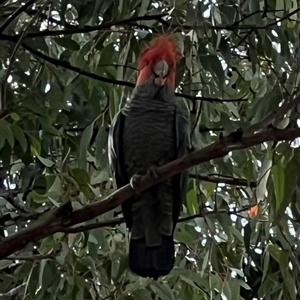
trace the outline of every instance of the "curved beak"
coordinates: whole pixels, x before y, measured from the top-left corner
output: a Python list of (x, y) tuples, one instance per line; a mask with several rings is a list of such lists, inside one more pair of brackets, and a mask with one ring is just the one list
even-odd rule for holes
[(161, 86), (165, 85), (168, 73), (169, 73), (169, 67), (166, 61), (165, 60), (161, 60), (155, 65), (153, 70), (155, 75), (155, 81), (154, 79), (155, 84)]

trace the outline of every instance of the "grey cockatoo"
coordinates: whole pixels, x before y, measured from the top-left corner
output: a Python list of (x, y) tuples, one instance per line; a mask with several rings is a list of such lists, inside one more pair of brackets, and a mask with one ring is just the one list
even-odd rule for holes
[[(186, 116), (177, 105), (174, 92), (175, 88), (175, 67), (180, 58), (180, 53), (175, 41), (170, 36), (159, 36), (153, 40), (141, 53), (138, 60), (138, 75), (136, 85), (131, 97), (123, 109), (113, 118), (109, 136), (109, 159), (113, 174), (118, 188), (128, 184), (135, 174), (145, 174), (146, 172), (185, 155), (188, 151), (189, 143), (189, 123)], [(132, 271), (140, 276), (157, 278), (170, 272), (174, 264), (174, 249), (173, 234), (186, 193), (187, 173), (183, 172), (140, 193), (125, 202), (122, 206), (123, 214), (127, 225), (131, 232), (129, 251), (129, 266)]]

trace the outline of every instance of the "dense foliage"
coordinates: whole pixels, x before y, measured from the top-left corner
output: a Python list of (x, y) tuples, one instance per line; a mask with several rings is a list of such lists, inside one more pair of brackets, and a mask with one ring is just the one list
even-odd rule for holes
[[(278, 128), (297, 127), (299, 108), (300, 54), (299, 48), (300, 16), (300, 3), (296, 0), (251, 1), (227, 0), (204, 1), (190, 0), (157, 1), (143, 0), (126, 1), (122, 0), (52, 0), (26, 1), (0, 0), (0, 75), (1, 83), (0, 130), (0, 241), (35, 222), (38, 215), (71, 199), (74, 210), (103, 198), (115, 190), (108, 165), (107, 148), (108, 129), (112, 118), (124, 104), (134, 85), (137, 57), (142, 47), (158, 33), (172, 34), (178, 42), (183, 56), (177, 70), (176, 80), (178, 101), (189, 111), (193, 131), (192, 140), (195, 148), (202, 148), (241, 127), (247, 135), (271, 125)], [(0, 299), (7, 299), (231, 299), (300, 299), (299, 229), (300, 217), (300, 156), (299, 145), (296, 139), (292, 142), (266, 142), (252, 148), (233, 151), (227, 156), (191, 168), (186, 202), (176, 232), (176, 265), (170, 274), (156, 281), (140, 278), (131, 273), (127, 268), (128, 236), (124, 223), (119, 223), (120, 207), (85, 223), (101, 222), (98, 229), (71, 234), (57, 233), (30, 244), (0, 262)]]

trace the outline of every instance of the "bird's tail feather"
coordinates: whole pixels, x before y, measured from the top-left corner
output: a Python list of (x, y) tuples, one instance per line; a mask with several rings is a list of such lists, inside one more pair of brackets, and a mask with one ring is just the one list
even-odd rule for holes
[(132, 271), (138, 275), (142, 277), (151, 277), (155, 279), (161, 276), (167, 275), (173, 267), (175, 259), (174, 256), (174, 247), (173, 236), (162, 236), (162, 241), (161, 245), (154, 247), (148, 247), (146, 244), (145, 239), (132, 240), (132, 238), (130, 242), (129, 257), (129, 266)]

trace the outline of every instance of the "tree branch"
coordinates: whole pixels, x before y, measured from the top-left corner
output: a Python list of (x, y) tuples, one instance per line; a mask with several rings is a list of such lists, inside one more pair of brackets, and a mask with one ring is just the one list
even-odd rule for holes
[[(95, 223), (92, 224), (73, 227), (67, 227), (62, 229), (61, 232), (68, 233), (78, 233), (101, 228), (106, 227), (114, 227), (121, 224), (125, 222), (125, 219), (122, 217), (118, 217), (120, 218), (115, 218)], [(249, 206), (247, 207), (242, 209), (238, 211), (218, 210), (201, 212), (190, 216), (180, 218), (177, 223), (185, 222), (196, 218), (205, 217), (205, 216), (220, 213), (233, 214), (237, 215), (240, 212), (247, 210), (253, 206)]]
[[(24, 203), (19, 200), (18, 198), (13, 192), (9, 191), (1, 190), (0, 188), (0, 197), (2, 197), (3, 198), (15, 208), (21, 212), (26, 213), (26, 214), (30, 213), (30, 212), (24, 204)], [(0, 224), (1, 226), (1, 221)]]
[[(73, 66), (69, 63), (48, 56), (32, 48), (24, 43), (23, 45), (25, 49), (46, 61), (60, 67), (65, 68), (78, 73), (84, 76), (105, 82), (133, 88), (135, 87), (135, 84), (127, 81), (112, 79), (92, 73), (80, 69), (80, 68)], [(218, 102), (245, 102), (249, 100), (242, 98), (232, 99), (226, 99), (214, 98), (198, 96), (193, 96), (176, 92), (174, 96), (180, 97), (194, 101)]]
[(112, 79), (92, 73), (85, 71), (78, 67), (72, 65), (68, 62), (57, 59), (46, 55), (41, 52), (34, 49), (25, 43), (21, 45), (27, 50), (38, 57), (58, 67), (61, 67), (78, 73), (84, 76), (104, 82), (114, 84), (131, 87), (132, 89), (135, 85), (133, 83), (126, 81), (124, 81)]
[(297, 8), (286, 15), (280, 18), (279, 18), (273, 22), (269, 23), (265, 25), (260, 26), (250, 25), (238, 25), (238, 26), (235, 24), (223, 25), (211, 26), (212, 29), (223, 29), (233, 31), (231, 30), (246, 29), (252, 30), (265, 29), (271, 27), (278, 24), (278, 23), (283, 21), (298, 13), (300, 10), (300, 8)]
[[(155, 20), (161, 23), (165, 24), (165, 22), (162, 18), (170, 14), (167, 13), (160, 13), (162, 14), (150, 15), (138, 16), (120, 20), (116, 20), (108, 22), (93, 26), (87, 26), (81, 27), (74, 25), (68, 25), (66, 29), (58, 30), (46, 30), (38, 32), (28, 32), (25, 38), (33, 38), (54, 36), (87, 33), (109, 29), (113, 26), (119, 26), (123, 25), (130, 26), (141, 26), (136, 22), (142, 21)], [(232, 24), (222, 25), (211, 25), (207, 24), (198, 26), (182, 25), (171, 25), (171, 28), (180, 28), (189, 30), (194, 29), (202, 29), (206, 27), (216, 30), (226, 30), (230, 31), (235, 30), (247, 29), (251, 30), (264, 29), (271, 27), (297, 13), (300, 9), (298, 8), (285, 16), (271, 23), (262, 26), (246, 25), (238, 25), (246, 19), (257, 13), (264, 12), (262, 11), (257, 11), (236, 22)], [(59, 24), (59, 21), (53, 19), (54, 22)], [(33, 14), (29, 10), (28, 14)], [(170, 27), (169, 23), (167, 27)]]
[[(135, 195), (135, 191), (129, 184), (121, 188), (102, 200), (88, 205), (73, 212), (71, 202), (65, 203), (62, 207), (52, 210), (27, 228), (16, 233), (0, 241), (0, 259), (4, 258), (28, 244), (28, 243), (36, 241), (57, 232), (63, 232), (68, 227), (90, 220), (115, 208), (120, 205), (126, 200)], [(142, 177), (139, 186), (139, 192), (143, 191), (154, 185), (167, 179), (191, 167), (201, 163), (227, 155), (230, 151), (243, 149), (258, 145), (264, 142), (270, 141), (293, 140), (300, 137), (300, 128), (277, 129), (273, 128), (268, 128), (267, 130), (245, 137), (237, 139), (235, 134), (231, 134), (203, 149), (195, 151), (183, 157), (169, 163), (157, 169), (158, 178), (156, 179), (148, 174)]]
[(213, 127), (209, 128), (211, 127), (201, 126), (200, 124), (199, 128), (199, 132), (201, 133), (205, 133), (211, 131), (224, 131), (224, 127), (218, 127), (220, 128)]
[(47, 259), (54, 259), (55, 257), (55, 255), (53, 254), (46, 254), (44, 255), (40, 255), (24, 256), (9, 256), (4, 259), (6, 260), (10, 260), (14, 261), (16, 260), (31, 261)]
[(94, 31), (98, 31), (110, 29), (113, 26), (127, 25), (131, 25), (136, 22), (140, 21), (155, 20), (159, 22), (161, 22), (163, 17), (164, 17), (170, 14), (167, 13), (160, 13), (162, 14), (151, 15), (137, 16), (125, 19), (117, 20), (112, 21), (103, 23), (95, 26), (87, 26), (81, 27), (77, 26), (73, 26), (66, 29), (58, 30), (46, 30), (38, 32), (29, 32), (26, 34), (26, 38), (30, 38), (45, 37), (52, 36), (67, 35), (74, 34), (89, 33)]
[(257, 182), (253, 181), (249, 181), (245, 179), (238, 178), (232, 177), (225, 177), (221, 175), (215, 174), (217, 175), (209, 174), (189, 174), (189, 177), (194, 179), (206, 181), (216, 183), (221, 183), (238, 186), (244, 186), (253, 188), (257, 187)]
[(289, 101), (287, 101), (280, 107), (273, 111), (262, 120), (253, 125), (248, 129), (246, 133), (252, 133), (256, 131), (257, 130), (263, 129), (267, 126), (272, 123), (272, 121), (276, 119), (277, 122), (284, 114), (285, 114), (290, 110), (291, 110), (300, 104), (300, 96), (299, 96)]
[(5, 293), (0, 293), (0, 296), (2, 300), (8, 299), (7, 300), (11, 299), (15, 299), (17, 295), (18, 295), (22, 294), (24, 289), (25, 289), (26, 283), (27, 282), (25, 282), (20, 285), (10, 290), (9, 292)]
[(122, 217), (118, 218), (115, 218), (91, 224), (73, 227), (68, 227), (62, 228), (61, 232), (68, 233), (77, 233), (91, 230), (99, 228), (108, 227), (113, 227), (122, 224), (126, 220)]

